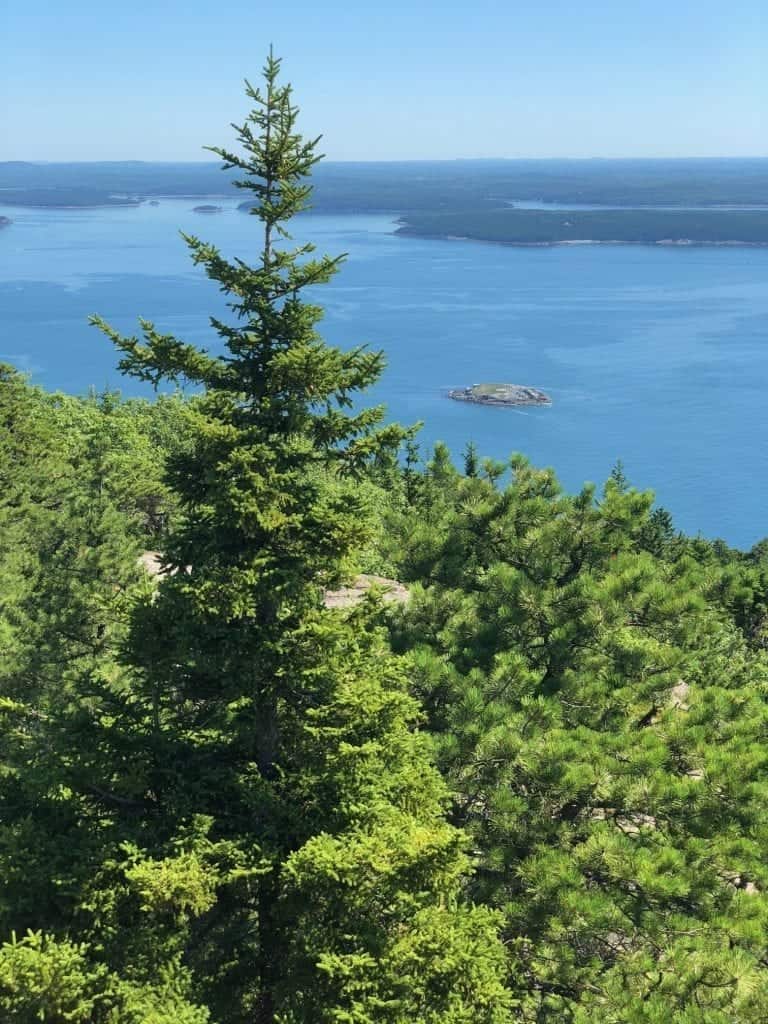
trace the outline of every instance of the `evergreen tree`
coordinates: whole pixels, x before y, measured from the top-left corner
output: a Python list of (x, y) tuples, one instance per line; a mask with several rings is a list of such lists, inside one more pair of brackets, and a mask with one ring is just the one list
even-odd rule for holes
[(192, 257), (228, 296), (235, 321), (211, 320), (225, 347), (221, 355), (199, 350), (143, 322), (143, 338), (126, 338), (97, 320), (122, 352), (121, 369), (146, 381), (187, 380), (203, 391), (193, 410), (190, 446), (169, 461), (168, 481), (181, 509), (164, 547), (165, 578), (135, 611), (124, 655), (133, 677), (81, 726), (78, 786), (85, 792), (89, 775), (99, 779), (101, 829), (112, 843), (75, 912), (89, 938), (99, 930), (100, 955), (115, 977), (149, 980), (149, 956), (165, 964), (192, 1005), (208, 1007), (219, 1022), (303, 1022), (498, 1022), (507, 1019), (503, 956), (493, 912), (461, 906), (467, 864), (461, 834), (442, 819), (445, 792), (417, 732), (418, 708), (407, 694), (401, 664), (387, 654), (373, 606), (346, 617), (322, 607), (322, 590), (337, 581), (372, 529), (356, 479), (381, 453), (397, 448), (407, 432), (382, 423), (382, 409), (354, 409), (352, 399), (381, 373), (382, 354), (328, 347), (315, 330), (322, 311), (303, 297), (304, 289), (330, 280), (340, 260), (314, 256), (311, 244), (288, 249), (285, 222), (307, 205), (316, 145), (299, 137), (290, 88), (278, 82), (279, 62), (270, 56), (264, 70), (264, 91), (246, 87), (255, 109), (237, 130), (243, 154), (214, 150), (257, 198), (252, 212), (262, 223), (257, 264), (228, 260), (213, 246), (187, 235)]
[[(111, 833), (101, 804), (110, 798), (101, 776), (87, 769), (94, 753), (87, 748), (98, 716), (106, 729), (123, 684), (115, 653), (125, 628), (125, 612), (131, 588), (142, 584), (136, 561), (141, 531), (131, 512), (133, 469), (149, 467), (117, 444), (110, 415), (100, 402), (46, 395), (9, 370), (0, 378), (0, 475), (5, 485), (0, 496), (0, 576), (2, 580), (0, 667), (0, 878), (0, 928), (6, 941), (0, 947), (0, 1018), (11, 1021), (94, 1022), (203, 1024), (205, 1017), (182, 998), (183, 974), (158, 957), (143, 980), (139, 969), (122, 977), (93, 953), (93, 943), (69, 938), (83, 933), (82, 915), (107, 851), (118, 852), (120, 839)], [(103, 917), (91, 934), (97, 947), (108, 937)], [(142, 493), (152, 488), (152, 473), (142, 473)], [(132, 422), (131, 440), (145, 436)]]
[(420, 459), (420, 452), (419, 445), (414, 441), (410, 439), (405, 442), (405, 455), (402, 476), (402, 482), (405, 499), (408, 505), (412, 506), (416, 504), (421, 480), (418, 470)]
[(512, 483), (500, 491), (484, 480), (464, 480), (454, 490), (453, 505), (415, 530), (403, 523), (401, 569), (413, 583), (411, 603), (394, 635), (399, 646), (409, 649), (442, 767), (454, 793), (454, 821), (472, 831), (480, 857), (475, 897), (504, 911), (522, 1019), (532, 1022), (738, 1024), (767, 1019), (768, 991), (762, 936), (768, 915), (765, 822), (768, 818), (768, 772), (763, 737), (768, 720), (764, 699), (768, 665), (761, 650), (750, 650), (727, 608), (760, 612), (744, 577), (726, 577), (713, 551), (662, 562), (642, 548), (655, 523), (650, 500), (612, 476), (599, 502), (592, 487), (573, 497), (562, 494), (551, 472), (535, 470), (516, 457)]
[(629, 482), (624, 469), (624, 465), (621, 459), (618, 459), (611, 471), (610, 475), (610, 479), (617, 489), (622, 493), (626, 492), (629, 487)]
[(468, 477), (475, 477), (479, 475), (480, 465), (480, 460), (477, 447), (475, 443), (470, 441), (467, 444), (464, 451), (464, 474)]

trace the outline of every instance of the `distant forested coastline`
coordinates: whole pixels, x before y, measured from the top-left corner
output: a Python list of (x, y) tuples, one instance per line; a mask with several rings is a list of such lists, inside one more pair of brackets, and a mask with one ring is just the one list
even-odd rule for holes
[[(326, 163), (314, 169), (312, 210), (317, 213), (389, 214), (403, 222), (398, 233), (423, 237), (458, 238), (515, 244), (552, 244), (585, 240), (645, 244), (687, 241), (697, 244), (768, 244), (768, 159), (680, 160), (516, 160), (367, 163)], [(222, 173), (218, 163), (145, 163), (139, 161), (91, 163), (0, 163), (0, 206), (73, 209), (139, 205), (164, 199), (233, 199), (239, 195), (229, 172)], [(516, 204), (551, 204), (564, 209), (519, 209)], [(252, 204), (243, 201), (238, 208), (246, 212)]]
[[(768, 206), (768, 159), (679, 160), (492, 160), (385, 162), (325, 162), (314, 169), (312, 208), (317, 211), (375, 212), (452, 211), (498, 208), (517, 202), (643, 207)], [(231, 172), (222, 172), (218, 163), (146, 163), (138, 161), (116, 162), (43, 163), (17, 161), (0, 163), (0, 205), (41, 206), (69, 206), (131, 204), (154, 198), (193, 198), (241, 195), (234, 186)]]
[(749, 245), (768, 245), (768, 210), (688, 210), (664, 209), (559, 210), (505, 209), (501, 210), (473, 210), (465, 212), (436, 212), (409, 214), (398, 229), (398, 234), (424, 237), (451, 238), (517, 245), (547, 245), (583, 242), (640, 244)]

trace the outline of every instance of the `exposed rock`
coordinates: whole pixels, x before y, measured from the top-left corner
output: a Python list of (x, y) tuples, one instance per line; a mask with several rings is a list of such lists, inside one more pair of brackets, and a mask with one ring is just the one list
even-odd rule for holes
[(721, 875), (725, 881), (733, 886), (733, 887), (742, 891), (749, 895), (756, 895), (760, 890), (754, 882), (748, 880), (739, 873)]
[(449, 397), (455, 400), (478, 404), (500, 406), (534, 406), (551, 405), (551, 398), (543, 392), (533, 387), (506, 383), (483, 383), (464, 388), (453, 389), (449, 391)]
[(383, 601), (391, 603), (404, 603), (408, 601), (410, 594), (406, 587), (397, 581), (375, 575), (365, 574), (359, 574), (351, 585), (334, 590), (326, 590), (324, 596), (324, 603), (327, 608), (342, 608), (353, 607), (362, 601), (370, 589), (374, 586), (383, 590)]
[[(359, 574), (350, 585), (334, 590), (326, 590), (322, 599), (326, 608), (347, 608), (357, 606), (374, 586), (383, 591), (383, 600), (388, 603), (406, 603), (410, 595), (406, 587), (397, 581), (372, 574)], [(160, 578), (168, 574), (163, 568), (163, 555), (157, 551), (145, 551), (139, 557), (138, 562), (151, 577)], [(187, 567), (188, 573), (191, 567)]]
[(689, 706), (686, 701), (690, 688), (689, 684), (682, 679), (671, 689), (671, 707), (681, 710), (688, 710)]
[[(174, 575), (177, 570), (166, 571), (163, 567), (163, 557), (161, 553), (156, 551), (145, 551), (139, 557), (138, 562), (150, 576), (157, 578), (163, 577), (167, 575)], [(191, 566), (186, 566), (184, 570), (187, 573), (191, 572)]]
[(155, 551), (145, 551), (139, 557), (138, 562), (150, 576), (156, 577), (164, 575), (162, 567), (162, 557), (160, 553)]

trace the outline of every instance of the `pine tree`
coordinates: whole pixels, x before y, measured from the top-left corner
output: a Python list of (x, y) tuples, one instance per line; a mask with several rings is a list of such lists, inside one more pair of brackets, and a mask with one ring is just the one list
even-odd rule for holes
[(505, 936), (516, 961), (514, 979), (523, 1021), (621, 1024), (749, 1024), (768, 1015), (768, 983), (762, 935), (768, 915), (765, 825), (768, 816), (764, 733), (768, 719), (764, 698), (768, 666), (754, 627), (763, 620), (754, 576), (737, 565), (723, 568), (717, 546), (702, 542), (664, 562), (646, 551), (648, 533), (666, 521), (651, 512), (652, 497), (629, 489), (619, 473), (612, 474), (599, 501), (592, 486), (571, 497), (562, 493), (551, 471), (536, 471), (519, 457), (512, 460), (513, 481), (501, 491), (485, 480), (464, 479), (453, 490), (453, 504), (435, 523), (402, 524), (402, 568), (413, 585), (411, 602), (394, 634), (398, 645), (410, 649), (417, 684), (454, 797), (454, 821), (471, 830), (480, 856), (474, 896), (506, 913)]

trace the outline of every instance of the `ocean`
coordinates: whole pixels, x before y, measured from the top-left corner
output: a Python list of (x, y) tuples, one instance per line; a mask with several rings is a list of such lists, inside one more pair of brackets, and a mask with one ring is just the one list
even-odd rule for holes
[[(589, 480), (601, 485), (619, 458), (632, 485), (653, 491), (680, 529), (746, 548), (768, 534), (768, 482), (766, 478), (768, 359), (768, 248), (705, 248), (593, 245), (527, 248), (397, 237), (391, 216), (307, 214), (293, 222), (296, 241), (314, 240), (320, 252), (349, 254), (335, 281), (312, 294), (327, 309), (322, 329), (327, 341), (345, 347), (363, 343), (386, 352), (387, 370), (369, 400), (386, 404), (388, 417), (408, 424), (422, 420), (421, 443), (426, 453), (436, 440), (445, 440), (458, 460), (467, 441), (474, 441), (482, 454), (501, 459), (520, 451), (537, 465), (554, 467), (564, 487), (573, 491)], [(123, 332), (135, 332), (138, 315), (152, 320), (162, 330), (216, 350), (218, 340), (208, 326), (208, 315), (223, 313), (223, 300), (216, 286), (190, 264), (179, 228), (217, 244), (227, 256), (257, 259), (259, 222), (236, 209), (233, 200), (212, 200), (225, 208), (219, 215), (193, 213), (200, 200), (170, 199), (151, 205), (72, 210), (0, 208), (14, 223), (0, 231), (0, 360), (12, 363), (46, 388), (82, 394), (90, 387), (121, 389), (125, 395), (149, 394), (147, 387), (119, 375), (111, 344), (86, 322), (89, 314), (99, 313)], [(552, 396), (551, 407), (517, 409), (480, 407), (449, 400), (448, 389), (484, 381), (502, 381), (535, 386)]]

